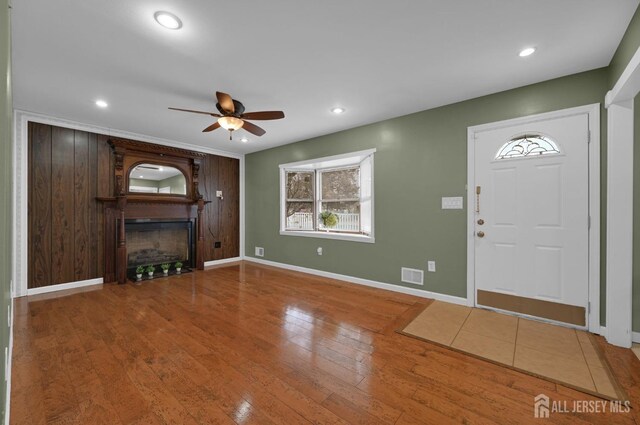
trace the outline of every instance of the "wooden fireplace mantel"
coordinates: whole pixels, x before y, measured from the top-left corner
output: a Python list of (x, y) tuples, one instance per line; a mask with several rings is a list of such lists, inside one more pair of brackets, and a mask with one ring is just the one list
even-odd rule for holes
[[(203, 216), (204, 206), (210, 202), (205, 201), (199, 191), (198, 182), (200, 163), (205, 154), (172, 147), (152, 145), (145, 143), (119, 139), (110, 139), (109, 143), (113, 149), (115, 155), (114, 184), (116, 197), (98, 197), (97, 200), (103, 203), (104, 212), (105, 256), (105, 282), (117, 281), (120, 285), (127, 282), (127, 258), (125, 224), (127, 219), (177, 219), (196, 220), (196, 243), (195, 264), (197, 269), (204, 270), (204, 239)], [(148, 163), (174, 167), (183, 173), (186, 181), (187, 192), (185, 195), (140, 193), (129, 192), (129, 176), (133, 168), (142, 163)]]

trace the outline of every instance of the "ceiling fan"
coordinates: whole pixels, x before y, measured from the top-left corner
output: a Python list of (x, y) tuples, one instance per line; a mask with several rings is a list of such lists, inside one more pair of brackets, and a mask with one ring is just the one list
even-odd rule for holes
[(218, 118), (216, 122), (203, 130), (203, 132), (209, 132), (221, 127), (229, 131), (230, 135), (230, 140), (232, 140), (232, 132), (242, 128), (257, 136), (262, 136), (266, 131), (260, 127), (246, 120), (271, 120), (282, 119), (286, 115), (281, 111), (244, 112), (246, 107), (239, 101), (231, 98), (231, 96), (222, 92), (216, 92), (216, 96), (217, 100), (216, 107), (220, 113), (184, 109), (169, 107), (169, 109), (174, 110), (202, 114), (213, 116)]

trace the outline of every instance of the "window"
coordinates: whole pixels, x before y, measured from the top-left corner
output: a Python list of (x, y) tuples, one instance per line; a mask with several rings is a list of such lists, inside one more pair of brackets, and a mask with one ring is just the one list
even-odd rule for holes
[(313, 220), (314, 206), (314, 171), (297, 172), (289, 170), (286, 174), (286, 209), (285, 214), (287, 218), (286, 225), (286, 229), (309, 230), (314, 230)]
[(539, 156), (541, 155), (556, 154), (560, 153), (558, 146), (553, 140), (548, 137), (538, 134), (526, 134), (512, 139), (501, 147), (495, 159), (504, 159)]
[(281, 234), (286, 235), (306, 236), (341, 239), (368, 242), (373, 242), (373, 155), (376, 149), (354, 153), (280, 165), (281, 175)]

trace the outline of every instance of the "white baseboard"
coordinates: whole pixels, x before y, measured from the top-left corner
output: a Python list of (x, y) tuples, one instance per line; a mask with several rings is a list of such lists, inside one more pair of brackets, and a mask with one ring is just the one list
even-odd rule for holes
[[(632, 332), (632, 342), (635, 343), (640, 343), (640, 332)], [(606, 337), (606, 326), (601, 326), (600, 331), (600, 335)]]
[(266, 265), (319, 276), (348, 282), (371, 287), (412, 295), (424, 298), (429, 298), (451, 303), (462, 305), (467, 305), (467, 300), (464, 298), (406, 287), (360, 278), (324, 271), (265, 260), (246, 256), (244, 260)]
[(217, 260), (208, 261), (204, 262), (204, 267), (206, 267), (224, 264), (241, 261), (244, 258), (240, 257), (234, 257), (232, 258)]
[(78, 288), (94, 285), (99, 285), (103, 284), (103, 278), (98, 278), (81, 281), (71, 282), (62, 284), (52, 285), (36, 288), (32, 288), (27, 290), (27, 296), (59, 291)]

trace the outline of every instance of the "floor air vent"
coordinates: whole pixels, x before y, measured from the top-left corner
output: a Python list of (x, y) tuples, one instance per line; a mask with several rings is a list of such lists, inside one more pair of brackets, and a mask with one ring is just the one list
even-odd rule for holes
[(418, 285), (423, 285), (423, 280), (424, 274), (423, 270), (406, 268), (403, 267), (401, 270), (401, 281), (407, 283)]

